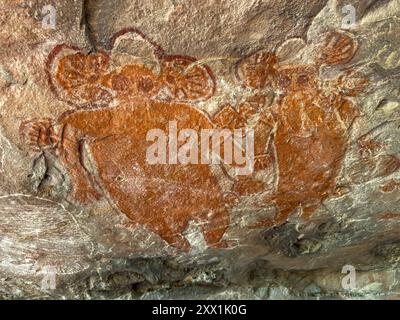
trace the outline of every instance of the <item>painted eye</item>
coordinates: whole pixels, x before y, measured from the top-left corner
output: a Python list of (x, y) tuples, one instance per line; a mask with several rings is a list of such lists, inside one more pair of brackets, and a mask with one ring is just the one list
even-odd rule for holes
[(297, 83), (301, 85), (305, 85), (308, 84), (309, 80), (309, 77), (307, 75), (303, 74), (304, 75), (300, 75), (297, 79)]
[(286, 87), (290, 86), (291, 82), (291, 80), (289, 76), (284, 75), (280, 75), (278, 79), (278, 83), (280, 87)]
[(141, 79), (138, 84), (138, 89), (143, 92), (146, 93), (150, 92), (154, 87), (154, 83), (153, 83), (152, 79), (148, 78), (149, 77), (145, 77)]
[(128, 90), (129, 86), (129, 80), (123, 75), (118, 74), (113, 76), (111, 81), (112, 87), (114, 90), (119, 91), (124, 91)]

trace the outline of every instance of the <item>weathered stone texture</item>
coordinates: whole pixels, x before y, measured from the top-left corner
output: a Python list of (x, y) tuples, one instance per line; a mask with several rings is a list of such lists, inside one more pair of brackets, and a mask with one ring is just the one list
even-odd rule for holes
[[(104, 1), (0, 0), (0, 298), (109, 298), (132, 299), (179, 298), (223, 299), (346, 298), (398, 298), (400, 249), (400, 115), (399, 110), (400, 66), (400, 2), (396, 0), (225, 1), (200, 0)], [(168, 131), (170, 120), (180, 129), (254, 129), (255, 161), (253, 174), (236, 175), (239, 163), (224, 166), (204, 164), (150, 164), (146, 161), (147, 131), (156, 128)], [(343, 265), (356, 267), (356, 289), (347, 290), (341, 286)], [(353, 4), (357, 25), (344, 30), (342, 6)], [(45, 28), (46, 4), (55, 7), (55, 28)], [(55, 288), (45, 285), (55, 279)]]

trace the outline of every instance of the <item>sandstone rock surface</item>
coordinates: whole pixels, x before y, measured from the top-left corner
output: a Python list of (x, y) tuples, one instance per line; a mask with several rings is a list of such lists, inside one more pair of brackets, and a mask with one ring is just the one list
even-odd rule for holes
[[(65, 0), (12, 1), (0, 0), (0, 235), (0, 298), (11, 298), (226, 299), (360, 298), (397, 299), (400, 288), (398, 270), (400, 259), (400, 37), (400, 0), (309, 0), (200, 1), (162, 0), (141, 1)], [(237, 161), (219, 164), (197, 163), (150, 164), (148, 160), (148, 130), (159, 129), (165, 132), (189, 129), (196, 133), (212, 128), (254, 131), (254, 168), (250, 174), (237, 174), (242, 165)], [(355, 287), (346, 287), (342, 280), (352, 267), (356, 273)], [(347, 25), (348, 12), (342, 8), (351, 4), (355, 11), (354, 25)], [(201, 154), (200, 146), (190, 150)]]

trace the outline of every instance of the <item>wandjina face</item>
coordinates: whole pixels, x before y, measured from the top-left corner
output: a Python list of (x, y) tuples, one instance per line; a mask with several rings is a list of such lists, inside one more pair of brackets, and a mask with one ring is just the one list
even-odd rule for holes
[[(72, 183), (73, 200), (82, 204), (105, 195), (132, 223), (144, 225), (172, 245), (187, 250), (189, 245), (182, 235), (190, 220), (201, 220), (204, 237), (209, 246), (224, 247), (228, 244), (222, 239), (229, 224), (230, 208), (243, 198), (258, 197), (260, 205), (273, 204), (276, 208), (276, 216), (265, 223), (269, 226), (282, 223), (296, 210), (301, 209), (307, 218), (319, 207), (322, 201), (334, 193), (337, 177), (343, 164), (340, 160), (347, 147), (346, 141), (347, 129), (355, 116), (355, 108), (338, 89), (333, 92), (334, 100), (326, 99), (324, 89), (319, 87), (319, 69), (322, 63), (331, 64), (350, 60), (355, 51), (348, 49), (350, 38), (334, 33), (331, 37), (343, 52), (337, 55), (334, 46), (323, 53), (324, 59), (315, 59), (315, 64), (300, 64), (280, 65), (276, 55), (263, 50), (251, 56), (243, 58), (237, 65), (236, 75), (239, 81), (233, 84), (246, 89), (252, 95), (239, 98), (237, 106), (222, 104), (213, 116), (202, 111), (196, 103), (213, 97), (217, 84), (212, 71), (207, 65), (196, 65), (196, 58), (166, 54), (156, 45), (158, 73), (143, 61), (112, 67), (112, 59), (105, 51), (85, 56), (76, 48), (59, 45), (50, 53), (47, 65), (51, 88), (57, 97), (75, 108), (53, 123), (41, 121), (21, 126), (24, 135), (29, 137), (29, 143), (41, 148), (57, 140), (57, 154), (69, 173)], [(146, 131), (165, 127), (169, 121), (176, 121), (180, 129), (206, 130), (216, 126), (233, 130), (249, 127), (254, 128), (255, 172), (245, 177), (233, 176), (226, 167), (217, 176), (208, 165), (163, 165), (156, 167), (147, 164), (144, 158), (146, 151)], [(82, 142), (87, 144), (95, 162), (96, 172), (89, 172), (83, 165)], [(266, 88), (272, 89), (280, 97), (274, 101), (272, 108), (266, 106)], [(53, 140), (43, 136), (43, 132), (53, 132), (54, 123), (61, 127), (59, 138)], [(338, 80), (334, 85), (346, 87), (346, 81)]]
[(294, 65), (295, 66), (285, 66), (278, 68), (276, 73), (274, 77), (273, 86), (276, 91), (285, 92), (306, 91), (310, 90), (311, 91), (315, 90), (319, 87), (316, 78), (317, 70), (312, 66), (302, 65), (298, 66)]

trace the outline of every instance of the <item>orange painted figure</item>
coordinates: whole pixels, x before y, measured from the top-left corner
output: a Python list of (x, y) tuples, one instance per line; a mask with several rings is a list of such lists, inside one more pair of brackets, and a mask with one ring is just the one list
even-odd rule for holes
[[(191, 102), (208, 99), (215, 93), (215, 79), (209, 67), (201, 64), (189, 66), (197, 60), (191, 57), (166, 55), (159, 46), (149, 40), (159, 61), (160, 71), (156, 72), (145, 64), (133, 63), (112, 69), (109, 55), (104, 52), (84, 55), (76, 48), (63, 45), (58, 46), (50, 53), (47, 65), (50, 86), (59, 99), (67, 102), (76, 108), (54, 121), (49, 119), (28, 121), (21, 124), (21, 135), (30, 146), (37, 150), (47, 149), (56, 153), (69, 172), (73, 198), (82, 204), (104, 195), (135, 224), (144, 225), (170, 244), (186, 251), (190, 246), (182, 234), (191, 220), (200, 221), (205, 240), (209, 246), (224, 247), (228, 244), (222, 238), (229, 224), (229, 207), (232, 202), (222, 190), (218, 179), (208, 164), (151, 164), (146, 163), (147, 131), (156, 128), (167, 131), (169, 121), (176, 121), (178, 129), (243, 128), (255, 120), (255, 173), (249, 176), (236, 177), (230, 192), (238, 198), (263, 192), (267, 186), (255, 176), (270, 166), (276, 166), (276, 183), (273, 196), (265, 199), (265, 203), (274, 203), (278, 212), (274, 220), (261, 222), (258, 226), (280, 224), (299, 208), (307, 217), (333, 192), (347, 146), (348, 130), (358, 111), (346, 97), (358, 95), (365, 84), (365, 80), (355, 78), (351, 72), (345, 72), (335, 79), (323, 83), (319, 78), (319, 68), (323, 65), (343, 64), (351, 60), (356, 50), (356, 42), (344, 33), (330, 32), (323, 36), (312, 64), (302, 65), (280, 65), (274, 53), (261, 51), (238, 62), (237, 75), (243, 86), (254, 91), (254, 95), (245, 99), (236, 109), (228, 105), (217, 112), (212, 119), (205, 113), (195, 108)], [(266, 106), (268, 86), (277, 94), (271, 107)], [(137, 30), (126, 30), (147, 41), (147, 37)], [(119, 31), (118, 36), (127, 34)]]
[[(328, 32), (321, 37), (314, 47), (312, 64), (291, 64), (281, 65), (273, 53), (261, 51), (240, 61), (237, 68), (237, 75), (245, 87), (261, 92), (270, 87), (276, 97), (271, 107), (261, 112), (260, 119), (256, 127), (261, 134), (256, 135), (256, 158), (273, 158), (277, 169), (277, 177), (274, 195), (267, 198), (265, 202), (273, 202), (276, 207), (275, 220), (262, 222), (257, 225), (275, 225), (284, 222), (296, 209), (305, 219), (321, 205), (321, 202), (333, 194), (348, 144), (348, 131), (358, 112), (356, 108), (348, 98), (358, 95), (366, 85), (366, 80), (351, 71), (345, 71), (333, 79), (325, 80), (319, 77), (321, 67), (345, 64), (351, 60), (357, 49), (357, 44), (349, 35), (337, 32)], [(248, 176), (245, 180), (248, 189), (260, 182)], [(236, 187), (239, 190), (243, 182), (239, 181)]]
[[(24, 122), (21, 127), (21, 134), (33, 148), (54, 150), (68, 170), (72, 186), (72, 197), (81, 204), (105, 195), (110, 199), (117, 209), (124, 213), (134, 224), (144, 225), (170, 244), (184, 250), (189, 249), (189, 244), (182, 234), (190, 220), (200, 220), (205, 240), (210, 247), (225, 247), (226, 243), (222, 238), (229, 223), (229, 213), (221, 190), (215, 177), (207, 164), (170, 165), (166, 164), (147, 164), (146, 151), (149, 145), (146, 135), (149, 130), (157, 128), (167, 132), (169, 121), (177, 121), (177, 129), (210, 129), (214, 127), (208, 116), (185, 102), (206, 99), (213, 94), (215, 86), (213, 75), (207, 66), (198, 66), (185, 73), (186, 66), (195, 61), (193, 57), (159, 55), (161, 70), (159, 76), (143, 64), (131, 64), (109, 71), (109, 57), (104, 53), (84, 55), (79, 52), (69, 52), (77, 49), (65, 46), (58, 46), (51, 53), (47, 62), (51, 87), (59, 98), (79, 108), (63, 115), (55, 122), (48, 119)], [(166, 88), (169, 96), (160, 100), (156, 98), (162, 88)], [(119, 103), (116, 107), (103, 107), (110, 103), (113, 94)]]

